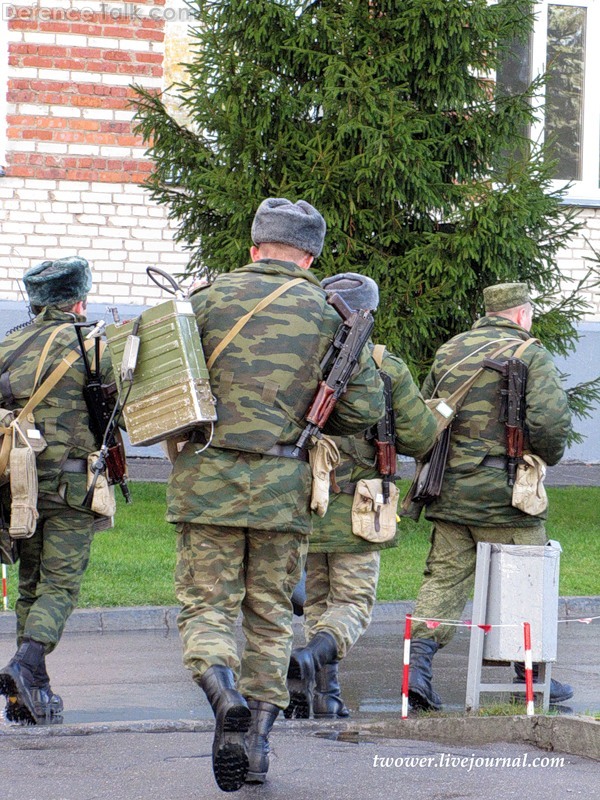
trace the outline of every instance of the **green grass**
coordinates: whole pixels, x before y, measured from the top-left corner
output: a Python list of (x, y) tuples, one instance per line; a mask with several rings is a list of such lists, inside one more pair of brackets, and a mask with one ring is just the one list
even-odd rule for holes
[(132, 504), (125, 504), (117, 487), (118, 508), (114, 530), (99, 533), (95, 537), (89, 566), (83, 581), (79, 603), (79, 607), (155, 605), (176, 605), (173, 581), (176, 537), (175, 526), (165, 521), (166, 501), (166, 484), (139, 483), (132, 486)]
[[(126, 506), (117, 486), (118, 510), (113, 530), (97, 533), (94, 539), (89, 565), (83, 580), (78, 607), (155, 605), (176, 605), (173, 583), (173, 575), (175, 563), (175, 527), (165, 522), (165, 503), (166, 485), (154, 483), (135, 483), (130, 486), (133, 502)], [(8, 568), (9, 602), (12, 609), (16, 597), (17, 579), (17, 567), (13, 566)]]
[[(119, 508), (114, 530), (97, 534), (94, 541), (89, 567), (84, 578), (78, 607), (153, 605), (176, 605), (173, 587), (173, 574), (175, 562), (175, 527), (165, 522), (165, 484), (137, 483), (132, 486), (133, 503), (128, 506), (118, 497)], [(549, 488), (550, 508), (547, 530), (549, 537), (560, 541), (562, 547), (560, 589), (561, 596), (600, 595), (600, 577), (596, 568), (600, 558), (600, 487)], [(430, 524), (422, 519), (418, 524), (404, 518), (401, 523), (401, 546), (383, 551), (378, 599), (385, 601), (416, 598), (429, 545)], [(16, 594), (17, 567), (9, 567), (9, 602), (13, 608)]]

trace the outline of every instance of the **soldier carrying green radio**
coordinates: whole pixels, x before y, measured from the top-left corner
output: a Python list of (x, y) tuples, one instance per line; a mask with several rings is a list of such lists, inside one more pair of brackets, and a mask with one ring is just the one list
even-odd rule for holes
[[(217, 720), (213, 746), (213, 770), (218, 786), (227, 792), (239, 789), (245, 781), (263, 783), (268, 769), (268, 736), (278, 712), (289, 704), (286, 677), (292, 642), (292, 591), (301, 574), (311, 530), (311, 471), (306, 450), (294, 448), (304, 426), (304, 416), (322, 379), (321, 365), (341, 322), (309, 267), (322, 250), (326, 224), (320, 213), (309, 203), (270, 197), (259, 206), (252, 225), (251, 263), (222, 276), (191, 296), (217, 406), (212, 442), (201, 432), (193, 434), (176, 459), (168, 488), (168, 520), (178, 526), (176, 581), (177, 595), (182, 607), (178, 623), (183, 642), (184, 662), (210, 701)], [(339, 399), (326, 424), (325, 433), (351, 434), (375, 424), (383, 412), (383, 386), (368, 352), (363, 352), (346, 391)], [(241, 661), (236, 650), (235, 623), (241, 609), (246, 640)]]

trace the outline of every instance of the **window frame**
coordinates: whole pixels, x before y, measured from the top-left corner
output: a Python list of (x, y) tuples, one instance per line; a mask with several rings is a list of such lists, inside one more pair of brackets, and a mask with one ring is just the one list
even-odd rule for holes
[(8, 102), (7, 98), (8, 86), (9, 56), (9, 24), (8, 17), (5, 12), (7, 7), (4, 4), (0, 10), (0, 177), (3, 170), (7, 165), (8, 137)]
[[(546, 67), (548, 9), (550, 5), (577, 7), (586, 9), (586, 39), (584, 69), (582, 139), (581, 157), (582, 161), (582, 180), (572, 180), (565, 196), (565, 202), (575, 205), (592, 206), (600, 206), (600, 92), (598, 88), (598, 76), (600, 76), (600, 49), (597, 45), (596, 32), (600, 37), (600, 0), (540, 0), (537, 4), (531, 56), (532, 60), (532, 72), (534, 76), (542, 74)], [(532, 140), (543, 143), (545, 134), (545, 123), (543, 107), (544, 97), (540, 97), (538, 104), (538, 121), (532, 126), (531, 133)], [(563, 187), (567, 181), (561, 179), (552, 182), (552, 187), (556, 189)]]

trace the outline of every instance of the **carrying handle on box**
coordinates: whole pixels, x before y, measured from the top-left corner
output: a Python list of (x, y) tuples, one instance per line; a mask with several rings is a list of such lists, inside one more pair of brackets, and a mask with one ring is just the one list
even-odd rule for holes
[[(176, 299), (180, 300), (184, 300), (184, 292), (174, 278), (166, 272), (155, 266), (147, 266), (146, 271), (151, 280), (161, 289), (171, 294), (175, 295)], [(165, 283), (157, 278), (154, 273), (155, 273), (165, 280), (170, 286), (165, 285)]]

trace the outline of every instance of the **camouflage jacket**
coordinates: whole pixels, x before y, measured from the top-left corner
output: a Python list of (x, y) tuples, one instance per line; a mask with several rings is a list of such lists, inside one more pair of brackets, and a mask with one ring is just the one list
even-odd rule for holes
[[(40, 495), (47, 495), (58, 501), (62, 497), (68, 506), (79, 507), (86, 492), (87, 475), (83, 473), (63, 473), (62, 467), (67, 459), (84, 459), (97, 448), (89, 426), (89, 417), (82, 390), (85, 383), (85, 370), (81, 356), (69, 369), (57, 384), (33, 411), (36, 426), (44, 437), (48, 446), (36, 459)], [(3, 364), (15, 350), (38, 333), (25, 350), (10, 366), (1, 384), (2, 392), (0, 403), (2, 407), (17, 410), (23, 407), (32, 394), (36, 372), (44, 345), (58, 325), (71, 323), (60, 331), (51, 346), (38, 381), (38, 387), (72, 350), (80, 350), (73, 322), (81, 322), (86, 318), (49, 307), (36, 317), (32, 324), (10, 334), (0, 344), (0, 373), (4, 371)], [(102, 361), (102, 373), (109, 383), (112, 379), (110, 361), (106, 352)]]
[[(511, 505), (512, 487), (508, 487), (506, 470), (481, 465), (485, 456), (506, 456), (505, 426), (501, 418), (501, 398), (502, 378), (499, 373), (486, 369), (472, 387), (452, 425), (449, 454), (441, 496), (427, 507), (427, 519), (441, 519), (457, 523), (489, 526), (507, 524), (530, 526), (538, 524), (538, 518), (527, 515)], [(525, 450), (538, 455), (549, 465), (557, 464), (563, 454), (571, 424), (566, 394), (561, 385), (559, 374), (546, 350), (537, 343), (529, 346), (521, 356), (528, 368), (525, 404)], [(427, 398), (436, 396), (447, 397), (481, 366), (482, 361), (512, 337), (516, 345), (496, 358), (500, 361), (506, 360), (522, 342), (530, 338), (530, 334), (506, 318), (491, 314), (478, 320), (470, 330), (454, 337), (437, 351), (432, 368), (423, 385), (423, 395)]]
[[(206, 360), (236, 322), (284, 282), (299, 278), (303, 280), (253, 316), (236, 338), (226, 347), (210, 369), (211, 388), (217, 399), (217, 420), (211, 445), (200, 454), (201, 445), (188, 442), (176, 460), (167, 490), (168, 522), (185, 521), (215, 525), (250, 527), (263, 530), (311, 532), (310, 503), (311, 474), (309, 465), (299, 459), (264, 455), (274, 444), (295, 444), (304, 426), (304, 417), (322, 377), (320, 364), (342, 319), (326, 302), (326, 296), (314, 274), (292, 263), (266, 259), (219, 276), (211, 286), (196, 293), (192, 298)], [(371, 426), (381, 415), (384, 402), (382, 384), (372, 359), (364, 352), (357, 372), (326, 426), (329, 433), (353, 433)]]
[[(399, 454), (415, 457), (423, 456), (434, 443), (436, 432), (436, 423), (410, 373), (404, 362), (386, 350), (382, 362), (382, 370), (388, 374), (392, 380), (393, 407), (395, 412), (396, 448)], [(328, 510), (323, 518), (315, 516), (313, 522), (313, 531), (309, 545), (309, 552), (361, 552), (381, 549), (397, 545), (397, 536), (391, 541), (380, 544), (369, 542), (353, 534), (351, 528), (351, 512), (353, 496), (343, 492), (338, 494), (331, 492)], [(348, 437), (334, 437), (343, 459), (342, 464), (336, 470), (336, 481), (341, 490), (359, 480), (379, 477), (376, 467), (376, 451), (372, 440), (363, 435)]]

